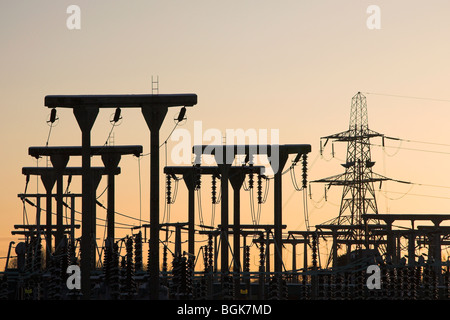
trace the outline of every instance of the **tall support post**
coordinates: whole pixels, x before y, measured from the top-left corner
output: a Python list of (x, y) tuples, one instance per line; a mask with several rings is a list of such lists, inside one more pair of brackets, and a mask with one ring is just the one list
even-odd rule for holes
[(58, 247), (62, 244), (61, 242), (64, 236), (63, 231), (64, 233), (63, 226), (63, 198), (62, 200), (63, 192), (63, 177), (62, 175), (58, 175), (56, 183), (57, 196), (56, 197), (56, 225), (55, 246), (55, 251), (58, 251)]
[(70, 211), (71, 219), (71, 226), (70, 237), (72, 246), (74, 246), (75, 242), (75, 196), (72, 194), (70, 198), (71, 198), (71, 213)]
[(233, 189), (233, 208), (234, 212), (233, 219), (233, 240), (234, 262), (233, 268), (234, 284), (235, 298), (240, 298), (240, 278), (239, 276), (241, 268), (240, 243), (240, 191), (245, 178), (245, 174), (242, 167), (237, 170), (234, 170), (233, 174), (229, 178), (231, 184)]
[(95, 239), (92, 233), (92, 224), (91, 215), (94, 209), (95, 203), (91, 196), (93, 195), (92, 188), (91, 155), (90, 156), (91, 140), (91, 130), (95, 121), (99, 111), (98, 107), (79, 107), (72, 110), (82, 132), (82, 207), (83, 216), (82, 223), (82, 234), (80, 247), (81, 253), (81, 291), (84, 299), (90, 299), (91, 291), (91, 281), (90, 276), (95, 247), (94, 243)]
[(115, 179), (114, 174), (108, 174), (108, 181), (107, 204), (107, 237), (114, 241), (115, 237)]
[(55, 242), (55, 251), (58, 246), (62, 245), (62, 241), (64, 236), (63, 221), (63, 172), (66, 167), (69, 160), (69, 155), (57, 154), (59, 155), (54, 155), (50, 156), (51, 161), (54, 168), (55, 168), (57, 189), (56, 203), (57, 207), (56, 214), (57, 212), (56, 223), (57, 227), (56, 231)]
[(304, 272), (306, 272), (308, 268), (308, 249), (309, 239), (309, 235), (305, 234), (304, 235), (304, 250), (303, 254), (304, 258), (303, 266)]
[(390, 219), (385, 219), (386, 225), (387, 248), (387, 254), (394, 262), (395, 258), (395, 239), (393, 235), (392, 226), (393, 221)]
[(36, 200), (36, 222), (37, 232), (37, 236), (40, 241), (41, 237), (41, 201), (41, 197), (37, 197)]
[(160, 162), (159, 143), (159, 132), (169, 107), (160, 106), (160, 107), (146, 108), (142, 107), (141, 110), (150, 132), (150, 217), (150, 230), (149, 253), (149, 277), (150, 299), (155, 300), (159, 299), (159, 250), (159, 210), (160, 206), (159, 195), (160, 190), (159, 167)]
[(115, 177), (114, 170), (118, 165), (121, 159), (121, 155), (117, 153), (106, 153), (102, 155), (102, 160), (105, 167), (108, 173), (108, 179), (107, 202), (107, 237), (114, 241), (115, 237)]
[(332, 265), (333, 267), (337, 267), (338, 249), (338, 241), (337, 232), (336, 228), (333, 228), (332, 231), (332, 237), (333, 241), (332, 246)]
[(413, 229), (411, 229), (408, 234), (408, 266), (414, 266), (415, 264), (415, 230)]
[(270, 280), (270, 271), (271, 263), (270, 256), (271, 258), (270, 247), (270, 236), (271, 232), (270, 228), (266, 228), (265, 247), (265, 253), (266, 259), (265, 257), (266, 263), (266, 281), (269, 282)]
[(222, 229), (220, 234), (221, 246), (221, 265), (222, 285), (224, 278), (228, 275), (229, 269), (228, 271), (229, 258), (228, 260), (229, 241), (228, 237), (229, 217), (228, 207), (229, 193), (228, 182), (229, 184), (229, 170), (231, 165), (225, 162), (221, 163), (218, 161), (218, 165), (221, 176), (221, 223)]
[(294, 282), (297, 282), (298, 277), (297, 276), (297, 271), (296, 254), (296, 243), (294, 242), (292, 242), (292, 273), (294, 280)]
[(274, 179), (274, 189), (275, 187), (274, 196), (274, 270), (275, 274), (280, 275), (282, 271), (282, 210), (282, 172), (288, 158), (288, 154), (282, 149), (279, 150), (278, 165), (278, 169), (275, 174)]
[(92, 194), (91, 198), (93, 202), (92, 210), (90, 215), (91, 219), (91, 225), (92, 229), (91, 233), (92, 237), (92, 254), (91, 267), (93, 271), (97, 266), (97, 218), (96, 195), (97, 189), (102, 177), (101, 173), (97, 171), (93, 171), (92, 174), (92, 189), (91, 187)]
[(188, 250), (190, 254), (195, 254), (195, 187), (193, 170), (189, 170), (189, 171), (184, 173), (183, 176), (184, 181), (188, 190)]
[(41, 175), (41, 180), (46, 190), (46, 230), (45, 234), (46, 246), (46, 266), (49, 267), (52, 250), (52, 190), (54, 186), (56, 179), (55, 175), (52, 173), (46, 173)]

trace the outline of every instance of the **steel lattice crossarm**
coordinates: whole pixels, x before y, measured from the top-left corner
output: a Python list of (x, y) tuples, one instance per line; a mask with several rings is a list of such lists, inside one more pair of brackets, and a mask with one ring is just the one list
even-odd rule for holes
[(354, 129), (350, 129), (346, 131), (344, 131), (339, 133), (326, 136), (320, 138), (321, 140), (325, 140), (323, 147), (325, 147), (329, 140), (332, 140), (340, 142), (346, 142), (363, 139), (377, 137), (385, 137), (385, 135), (377, 132), (370, 129), (363, 130), (363, 134), (362, 135), (361, 132), (356, 133)]
[(377, 182), (393, 180), (393, 179), (372, 172), (372, 177), (368, 176), (365, 178), (357, 180), (347, 180), (346, 177), (346, 173), (344, 173), (332, 176), (311, 181), (313, 183), (326, 183), (330, 185), (353, 185), (360, 184)]

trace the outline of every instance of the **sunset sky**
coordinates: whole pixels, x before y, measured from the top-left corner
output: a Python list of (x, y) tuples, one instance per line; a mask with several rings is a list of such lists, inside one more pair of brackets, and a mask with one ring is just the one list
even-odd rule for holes
[[(28, 147), (45, 145), (58, 146), (81, 145), (81, 133), (70, 109), (58, 109), (58, 122), (49, 135), (48, 119), (50, 111), (44, 104), (44, 96), (52, 94), (109, 94), (152, 93), (152, 77), (159, 77), (159, 93), (194, 93), (198, 95), (198, 104), (187, 111), (187, 122), (178, 127), (193, 133), (194, 123), (201, 121), (203, 130), (250, 129), (278, 130), (280, 144), (311, 144), (309, 181), (342, 173), (346, 154), (346, 144), (335, 143), (335, 158), (331, 157), (331, 144), (319, 155), (320, 137), (347, 130), (352, 96), (361, 91), (367, 98), (370, 129), (409, 141), (386, 140), (385, 150), (377, 146), (372, 146), (372, 160), (376, 161), (374, 171), (385, 176), (415, 183), (411, 185), (388, 182), (376, 187), (379, 213), (450, 213), (450, 171), (447, 164), (450, 158), (450, 90), (449, 2), (445, 0), (421, 1), (346, 0), (342, 1), (256, 0), (232, 1), (103, 1), (13, 1), (5, 0), (0, 2), (0, 86), (1, 122), (0, 256), (5, 257), (9, 241), (21, 242), (21, 238), (10, 236), (14, 225), (23, 223), (23, 204), (17, 196), (26, 187), (21, 167), (38, 165), (28, 154)], [(149, 156), (138, 161), (134, 156), (125, 156), (120, 163), (122, 173), (117, 179), (117, 211), (136, 218), (149, 219)], [(134, 144), (143, 145), (145, 154), (149, 152), (149, 131), (139, 110), (127, 109), (122, 112), (122, 123), (113, 130), (115, 145)], [(308, 205), (311, 226), (337, 217), (342, 189), (338, 187), (331, 188), (324, 203), (324, 185), (313, 184)], [(302, 194), (294, 190), (289, 175), (285, 175), (283, 194), (283, 220), (290, 230), (305, 230)], [(112, 127), (109, 120), (114, 110), (101, 110), (92, 132), (92, 145), (103, 145)], [(177, 201), (171, 208), (170, 222), (187, 221), (186, 187), (180, 183)], [(81, 8), (80, 30), (70, 30), (66, 24), (68, 7), (74, 4)], [(366, 11), (371, 4), (380, 7), (381, 29), (369, 29), (366, 23), (371, 14)], [(162, 142), (172, 130), (179, 108), (172, 108), (160, 132)], [(204, 223), (211, 221), (209, 180), (202, 191)], [(273, 223), (273, 204), (270, 196), (262, 210), (261, 223)], [(243, 204), (242, 223), (250, 222), (248, 194), (242, 191)], [(43, 185), (32, 176), (27, 192), (44, 192)], [(28, 223), (35, 223), (35, 208), (26, 205)], [(169, 139), (167, 164), (171, 166), (171, 151), (176, 142)], [(136, 225), (136, 221), (118, 215), (117, 222)], [(79, 192), (78, 181), (74, 181), (72, 192)], [(161, 218), (164, 210), (164, 192), (162, 187)], [(97, 208), (98, 217), (105, 218), (104, 210)], [(72, 159), (70, 165), (80, 165), (79, 159)], [(97, 191), (102, 192), (106, 184), (103, 180)], [(374, 144), (381, 145), (381, 139), (373, 139)], [(166, 164), (163, 147), (161, 163)], [(98, 200), (106, 204), (106, 194)], [(46, 166), (43, 158), (38, 166)], [(121, 228), (124, 235), (130, 230)], [(219, 219), (218, 206), (215, 222)]]

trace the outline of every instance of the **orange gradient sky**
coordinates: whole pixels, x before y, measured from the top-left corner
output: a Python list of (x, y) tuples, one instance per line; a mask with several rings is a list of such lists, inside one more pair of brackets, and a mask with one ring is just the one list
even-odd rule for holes
[[(379, 211), (383, 213), (448, 213), (450, 204), (450, 171), (447, 165), (450, 156), (448, 120), (450, 116), (450, 45), (448, 41), (450, 3), (444, 0), (422, 1), (347, 0), (343, 1), (253, 0), (233, 1), (53, 1), (36, 1), (1, 1), (0, 6), (0, 96), (1, 112), (0, 256), (5, 257), (9, 241), (22, 241), (10, 235), (13, 225), (23, 223), (23, 206), (17, 195), (25, 190), (25, 178), (21, 172), (22, 166), (36, 166), (36, 160), (28, 156), (28, 147), (45, 145), (50, 130), (46, 122), (50, 111), (44, 105), (44, 96), (51, 94), (105, 94), (152, 93), (151, 76), (159, 76), (159, 93), (197, 93), (198, 104), (187, 111), (187, 121), (181, 128), (193, 131), (194, 121), (202, 121), (203, 129), (279, 129), (279, 143), (311, 144), (309, 180), (314, 180), (343, 172), (342, 164), (346, 155), (346, 145), (335, 143), (335, 158), (331, 159), (330, 145), (325, 149), (323, 158), (318, 156), (320, 137), (348, 129), (351, 98), (359, 91), (366, 93), (370, 128), (389, 136), (441, 145), (402, 142), (386, 140), (386, 149), (374, 146), (372, 152), (376, 173), (422, 185), (406, 185), (387, 181), (380, 191), (376, 185)], [(149, 219), (149, 157), (141, 159), (141, 205), (140, 209), (138, 160), (128, 155), (121, 160), (122, 173), (117, 179), (117, 211), (136, 218)], [(122, 112), (123, 122), (114, 129), (114, 144), (140, 144), (149, 152), (149, 132), (140, 111), (128, 109)], [(342, 189), (330, 188), (328, 202), (318, 201), (324, 196), (323, 185), (312, 185), (312, 200), (308, 202), (311, 226), (321, 223), (337, 216)], [(70, 109), (59, 109), (59, 124), (51, 130), (49, 145), (81, 145), (81, 134)], [(283, 194), (284, 202), (283, 220), (290, 230), (305, 230), (301, 193), (295, 193), (287, 174)], [(104, 144), (111, 127), (109, 120), (113, 110), (101, 110), (92, 132), (92, 145)], [(185, 184), (180, 184), (178, 199), (171, 209), (171, 222), (187, 221)], [(81, 9), (81, 30), (70, 30), (66, 27), (67, 7), (76, 3)], [(381, 8), (381, 30), (367, 29), (367, 7), (374, 4)], [(178, 107), (170, 110), (161, 132), (162, 141), (171, 132)], [(202, 194), (205, 223), (211, 222), (210, 191), (205, 187)], [(262, 210), (261, 223), (273, 223), (273, 207), (270, 196)], [(248, 194), (243, 192), (243, 223), (250, 222)], [(44, 191), (43, 187), (33, 176), (27, 192)], [(34, 208), (27, 206), (29, 223), (35, 223)], [(134, 220), (117, 216), (117, 223), (136, 224)], [(176, 142), (168, 140), (168, 154)], [(105, 218), (105, 212), (98, 207), (98, 217)], [(75, 181), (72, 192), (80, 192)], [(105, 185), (103, 180), (98, 190), (102, 191)], [(98, 200), (106, 204), (106, 195)], [(374, 139), (373, 144), (381, 144), (381, 140)], [(220, 218), (217, 210), (215, 223)], [(76, 159), (69, 165), (78, 165)]]

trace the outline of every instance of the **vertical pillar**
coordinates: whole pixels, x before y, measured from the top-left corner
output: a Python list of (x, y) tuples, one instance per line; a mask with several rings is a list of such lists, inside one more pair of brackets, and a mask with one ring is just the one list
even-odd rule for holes
[(160, 207), (159, 194), (160, 190), (159, 169), (160, 158), (159, 145), (159, 132), (169, 107), (160, 107), (146, 108), (142, 106), (141, 110), (150, 132), (150, 216), (150, 229), (149, 252), (149, 279), (150, 299), (154, 300), (158, 300), (159, 296), (160, 281), (159, 280), (159, 240), (159, 211)]
[(41, 235), (41, 221), (40, 223), (41, 217), (41, 197), (37, 196), (36, 199), (36, 217), (37, 235), (38, 239), (40, 239)]
[(56, 188), (56, 223), (55, 246), (55, 251), (57, 252), (62, 244), (62, 240), (64, 236), (63, 221), (63, 176), (64, 175), (61, 174), (57, 175)]
[(71, 213), (70, 211), (71, 219), (71, 230), (70, 237), (72, 246), (76, 245), (75, 244), (75, 196), (73, 195), (71, 195)]
[(395, 240), (393, 236), (392, 227), (392, 223), (394, 222), (390, 219), (386, 219), (385, 222), (386, 222), (386, 226), (387, 244), (387, 255), (392, 259), (394, 259), (395, 253)]
[(265, 242), (266, 240), (265, 247), (265, 255), (266, 267), (265, 265), (266, 271), (266, 281), (269, 282), (270, 280), (270, 264), (271, 264), (270, 260), (271, 255), (270, 250), (270, 232), (271, 234), (270, 227), (266, 229), (266, 235)]
[(221, 269), (222, 281), (228, 273), (228, 261), (229, 263), (228, 254), (229, 246), (228, 237), (229, 217), (228, 206), (229, 192), (228, 188), (229, 174), (229, 169), (231, 165), (225, 162), (217, 161), (219, 169), (221, 176), (221, 227), (222, 227), (220, 239), (221, 241)]
[(275, 174), (274, 181), (274, 195), (275, 193), (274, 200), (274, 270), (275, 274), (281, 274), (282, 270), (282, 172), (285, 164), (286, 164), (288, 157), (287, 153), (282, 149), (279, 150), (278, 165), (278, 169)]
[(113, 242), (115, 239), (115, 178), (113, 173), (109, 173), (108, 176), (108, 180), (107, 203), (107, 237), (111, 239)]
[(182, 253), (181, 246), (181, 229), (182, 225), (180, 224), (176, 224), (175, 227), (175, 257), (181, 257)]
[(83, 216), (82, 221), (82, 234), (80, 247), (81, 255), (81, 291), (84, 299), (86, 300), (90, 299), (91, 293), (91, 282), (90, 278), (92, 255), (93, 240), (91, 220), (91, 214), (95, 205), (94, 199), (92, 199), (92, 177), (90, 147), (91, 149), (91, 130), (98, 114), (99, 109), (95, 107), (89, 108), (81, 107), (73, 108), (73, 112), (80, 128), (82, 132), (82, 212)]
[(338, 256), (337, 252), (338, 248), (337, 231), (336, 228), (333, 228), (332, 231), (333, 242), (332, 245), (333, 257), (333, 261), (332, 266), (335, 267), (337, 266), (337, 260)]
[(195, 254), (195, 195), (194, 170), (194, 166), (192, 169), (182, 175), (185, 183), (188, 190), (188, 250), (190, 254)]
[(303, 262), (304, 267), (303, 268), (305, 273), (307, 271), (308, 267), (308, 250), (309, 236), (306, 234), (304, 234), (304, 251), (303, 256), (304, 254), (304, 264)]
[(54, 172), (49, 172), (41, 174), (41, 179), (46, 190), (46, 230), (45, 234), (46, 244), (46, 263), (47, 267), (49, 267), (52, 250), (52, 190), (54, 186), (56, 180)]
[(91, 251), (92, 249), (91, 257), (92, 255), (91, 262), (91, 269), (94, 270), (97, 265), (97, 236), (96, 238), (97, 230), (97, 224), (96, 211), (97, 213), (96, 206), (97, 202), (96, 198), (96, 192), (99, 184), (102, 177), (102, 173), (95, 170), (92, 174), (92, 187), (91, 189), (92, 193), (93, 205), (91, 213), (91, 222), (92, 232), (91, 230), (92, 238), (92, 242)]
[(103, 153), (102, 156), (102, 161), (107, 171), (108, 180), (107, 201), (107, 237), (114, 241), (115, 237), (115, 178), (114, 169), (116, 169), (121, 159), (121, 155), (117, 153)]
[(61, 154), (55, 154), (50, 157), (53, 167), (55, 170), (57, 188), (56, 197), (56, 202), (57, 208), (56, 212), (57, 216), (56, 217), (56, 227), (55, 246), (55, 250), (62, 245), (62, 241), (64, 236), (63, 221), (63, 172), (66, 167), (69, 160), (69, 155)]
[(296, 244), (295, 239), (292, 243), (292, 273), (294, 281), (295, 282), (297, 282), (297, 272), (296, 253)]
[(233, 206), (234, 213), (233, 220), (233, 240), (234, 262), (233, 268), (234, 276), (234, 283), (235, 297), (240, 299), (240, 279), (239, 275), (241, 267), (240, 244), (240, 191), (245, 178), (245, 174), (241, 168), (237, 169), (229, 177), (230, 182), (232, 186), (234, 194), (233, 201), (234, 199)]
[(408, 238), (408, 265), (410, 266), (414, 266), (415, 262), (415, 231), (416, 230), (412, 229), (409, 231)]

